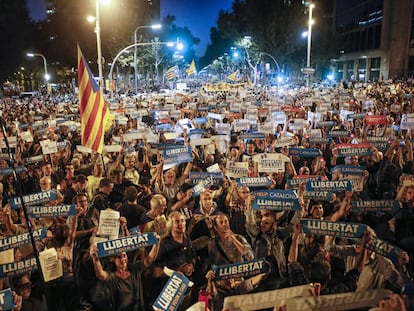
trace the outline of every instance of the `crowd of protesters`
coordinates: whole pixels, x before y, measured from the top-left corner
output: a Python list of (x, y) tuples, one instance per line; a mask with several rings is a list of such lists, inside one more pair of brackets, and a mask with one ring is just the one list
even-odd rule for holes
[[(37, 270), (19, 273), (2, 280), (0, 286), (13, 289), (17, 310), (150, 310), (169, 278), (166, 267), (184, 274), (192, 283), (178, 309), (184, 310), (198, 301), (202, 295), (208, 296), (209, 310), (222, 310), (225, 297), (280, 289), (311, 283), (318, 284), (314, 289), (319, 295), (364, 291), (386, 288), (397, 294), (377, 305), (380, 310), (402, 310), (410, 301), (414, 266), (414, 170), (410, 114), (414, 113), (414, 86), (408, 81), (390, 81), (301, 91), (269, 92), (240, 89), (209, 94), (207, 89), (196, 94), (141, 98), (116, 98), (110, 105), (118, 114), (105, 137), (105, 146), (121, 146), (117, 152), (89, 153), (80, 148), (81, 136), (76, 96), (42, 97), (20, 100), (5, 98), (0, 101), (3, 136), (10, 137), (1, 146), (0, 168), (9, 173), (0, 175), (2, 207), (0, 214), (1, 236), (8, 237), (27, 232), (27, 227), (48, 229), (47, 237), (36, 244), (38, 251), (54, 248), (62, 263), (63, 277), (44, 283)], [(159, 243), (145, 249), (99, 259), (93, 238), (98, 232), (100, 213), (109, 209), (120, 211), (120, 236), (154, 231)], [(253, 108), (256, 118), (246, 129), (226, 132), (225, 146), (192, 145), (192, 160), (167, 166), (160, 150), (160, 145), (191, 145), (191, 130), (198, 130), (198, 140), (220, 135), (224, 124), (231, 124), (237, 119), (247, 119)], [(76, 216), (28, 219), (22, 210), (11, 208), (9, 199), (54, 189), (57, 197), (46, 205), (76, 204)], [(368, 228), (359, 240), (303, 233), (300, 219), (317, 219), (363, 224)], [(253, 208), (255, 191), (267, 189), (282, 190), (291, 188), (294, 177), (303, 180), (295, 188), (300, 209)], [(361, 169), (360, 175), (348, 191), (333, 191), (329, 199), (306, 196), (306, 180), (348, 180), (347, 175), (337, 170), (342, 165)], [(213, 266), (232, 264), (264, 257), (269, 267), (267, 272), (244, 278), (217, 280)], [(234, 162), (249, 162), (248, 169), (240, 177), (269, 177), (270, 186), (239, 186), (229, 169)], [(212, 167), (224, 177), (217, 185), (210, 185), (195, 195), (190, 173), (210, 171)], [(259, 170), (256, 155), (280, 154), (284, 156), (283, 167), (268, 173)], [(352, 203), (373, 200), (398, 201), (398, 208), (391, 210), (355, 210)], [(398, 256), (393, 260), (366, 247), (375, 238), (399, 248)], [(338, 146), (367, 145), (367, 153), (341, 156)], [(14, 261), (20, 261), (33, 255), (33, 248), (29, 245), (14, 247)], [(148, 134), (133, 140), (125, 140), (123, 135), (147, 128), (158, 140), (155, 144)], [(274, 128), (262, 138), (247, 135), (258, 131), (257, 125), (271, 122)], [(314, 156), (291, 155), (289, 148), (320, 149)], [(48, 140), (60, 143), (56, 152), (46, 153), (41, 141)], [(283, 112), (285, 122), (272, 120), (273, 111)], [(367, 122), (366, 116), (385, 117), (378, 122)], [(324, 141), (334, 131), (346, 133)], [(5, 169), (25, 167), (14, 175)], [(136, 116), (135, 112), (144, 110), (149, 114)], [(232, 107), (241, 107), (241, 111), (232, 111)], [(274, 308), (282, 310), (287, 306), (279, 305)], [(169, 124), (168, 131), (161, 124)]]

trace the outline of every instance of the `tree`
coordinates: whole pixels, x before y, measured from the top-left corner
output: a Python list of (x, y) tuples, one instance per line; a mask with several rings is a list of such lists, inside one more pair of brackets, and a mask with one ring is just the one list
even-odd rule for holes
[[(216, 28), (211, 29), (211, 38), (212, 44), (208, 47), (203, 62), (209, 63), (247, 35), (251, 37), (258, 51), (270, 54), (276, 59), (281, 67), (294, 68), (297, 72), (302, 67), (306, 58), (306, 40), (300, 37), (301, 32), (307, 28), (307, 7), (299, 0), (234, 0), (231, 11), (220, 11)], [(333, 41), (333, 34), (332, 19), (324, 19), (328, 15), (332, 15), (329, 6), (324, 5), (328, 1), (320, 0), (315, 2), (318, 9), (313, 11), (319, 26), (313, 30), (314, 40), (319, 39), (323, 40), (324, 44), (317, 44), (318, 48), (323, 45), (323, 49), (315, 49), (312, 53), (314, 60), (320, 62), (330, 54), (330, 50), (334, 48), (333, 44), (325, 44)], [(319, 6), (319, 2), (324, 4)], [(323, 24), (318, 23), (323, 20)], [(330, 21), (331, 25), (327, 25)]]

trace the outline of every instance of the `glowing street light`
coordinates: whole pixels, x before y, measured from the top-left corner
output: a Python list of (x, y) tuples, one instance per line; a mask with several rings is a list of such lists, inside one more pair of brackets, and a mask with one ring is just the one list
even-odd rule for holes
[(138, 91), (138, 75), (137, 70), (138, 72), (137, 55), (137, 33), (139, 29), (143, 29), (148, 28), (155, 30), (163, 28), (161, 24), (153, 24), (155, 25), (141, 26), (137, 26), (134, 32), (134, 42), (135, 46), (134, 51), (134, 74), (135, 80), (134, 78), (135, 86), (135, 92), (137, 95)]
[(44, 69), (44, 78), (46, 86), (47, 92), (48, 93), (50, 92), (49, 87), (48, 80), (49, 82), (50, 77), (49, 73), (48, 75), (47, 64), (46, 58), (43, 54), (39, 53), (27, 53), (26, 55), (29, 57), (33, 57), (37, 56), (42, 58), (43, 59)]
[(96, 8), (96, 13), (95, 17), (91, 16), (88, 16), (87, 19), (90, 22), (95, 22), (95, 29), (97, 45), (97, 53), (98, 58), (97, 60), (98, 68), (98, 72), (99, 78), (98, 76), (99, 86), (102, 91), (104, 87), (103, 74), (103, 66), (102, 62), (103, 56), (102, 58), (101, 38), (100, 17), (100, 2), (102, 2), (102, 4), (107, 4), (111, 1), (109, 0), (95, 0)]
[(312, 17), (313, 10), (315, 6), (314, 5), (311, 1), (308, 5), (309, 9), (309, 13), (307, 37), (307, 64), (306, 66), (309, 72), (305, 74), (307, 74), (306, 82), (306, 86), (309, 87), (309, 83), (311, 72), (312, 74), (311, 65), (311, 44), (312, 30), (312, 26), (313, 22)]

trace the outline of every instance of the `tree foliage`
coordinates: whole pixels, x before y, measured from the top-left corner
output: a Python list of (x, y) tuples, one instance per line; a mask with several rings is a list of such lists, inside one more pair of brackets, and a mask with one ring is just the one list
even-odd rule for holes
[[(301, 37), (301, 32), (307, 29), (308, 15), (308, 8), (299, 0), (234, 0), (231, 11), (220, 11), (217, 22), (217, 28), (212, 28), (210, 36), (212, 44), (207, 47), (206, 53), (203, 59), (204, 63), (208, 63), (233, 46), (245, 36), (250, 36), (257, 50), (270, 54), (276, 59), (281, 66), (298, 70), (305, 64), (306, 56), (306, 39)], [(328, 1), (314, 1), (317, 8), (313, 11), (314, 17), (317, 22), (313, 29), (313, 37), (314, 49), (312, 53), (314, 55), (313, 59), (318, 62), (320, 66), (332, 57), (331, 49), (335, 47), (333, 36), (333, 31), (331, 15), (332, 7), (319, 5)]]

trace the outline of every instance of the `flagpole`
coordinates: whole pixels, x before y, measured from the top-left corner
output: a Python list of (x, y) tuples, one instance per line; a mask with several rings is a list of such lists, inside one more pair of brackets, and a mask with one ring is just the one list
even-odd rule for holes
[(16, 191), (20, 200), (22, 209), (25, 217), (29, 235), (31, 243), (35, 256), (36, 261), (42, 282), (45, 283), (45, 282), (40, 262), (40, 260), (36, 245), (33, 234), (32, 225), (29, 219), (27, 209), (23, 197), (21, 184), (19, 178), (18, 180), (16, 169), (14, 165), (15, 164), (15, 160), (10, 148), (7, 136), (6, 135), (5, 127), (2, 116), (0, 116), (0, 123), (1, 131), (3, 135), (9, 157), (10, 163), (13, 173), (13, 175), (16, 181)]

